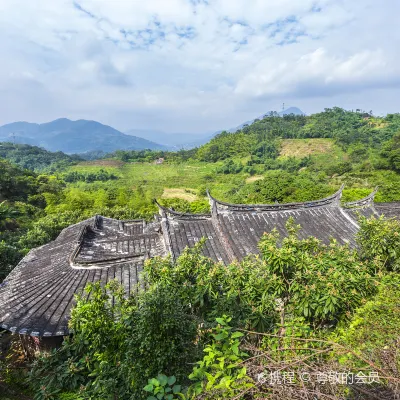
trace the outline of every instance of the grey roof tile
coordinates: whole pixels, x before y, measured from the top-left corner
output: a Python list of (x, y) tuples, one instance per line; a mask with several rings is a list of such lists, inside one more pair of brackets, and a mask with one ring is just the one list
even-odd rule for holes
[(160, 216), (150, 223), (140, 220), (123, 221), (97, 216), (64, 229), (55, 241), (30, 251), (0, 286), (0, 326), (11, 331), (38, 336), (59, 336), (68, 334), (68, 319), (77, 294), (82, 294), (85, 286), (89, 283), (99, 282), (103, 285), (116, 278), (128, 292), (135, 291), (140, 283), (139, 276), (146, 258), (171, 254), (175, 260), (187, 246), (192, 247), (203, 237), (207, 239), (203, 251), (204, 255), (225, 264), (241, 259), (249, 254), (258, 252), (258, 242), (264, 232), (269, 232), (275, 228), (283, 237), (287, 234), (285, 224), (291, 216), (301, 226), (300, 237), (315, 236), (327, 244), (332, 237), (340, 243), (355, 246), (355, 235), (359, 228), (357, 220), (359, 214), (367, 216), (383, 214), (387, 216), (400, 218), (400, 202), (386, 203), (373, 203), (374, 193), (361, 200), (339, 206), (342, 188), (337, 193), (322, 200), (300, 203), (263, 205), (236, 205), (216, 200), (209, 194), (211, 212), (204, 214), (179, 213), (159, 205)]

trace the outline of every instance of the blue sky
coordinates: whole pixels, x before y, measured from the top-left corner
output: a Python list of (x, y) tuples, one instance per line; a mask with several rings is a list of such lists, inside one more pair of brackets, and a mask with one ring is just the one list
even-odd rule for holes
[(393, 0), (215, 0), (31, 0), (0, 0), (0, 124), (21, 120), (44, 122), (60, 117), (94, 119), (122, 130), (135, 129), (156, 129), (171, 132), (186, 132), (194, 135), (231, 127), (271, 110), (279, 110), (283, 102), (289, 106), (297, 106), (309, 114), (336, 105), (351, 109), (372, 110), (379, 114), (399, 111), (400, 77), (399, 59), (400, 31), (398, 24), (400, 2)]

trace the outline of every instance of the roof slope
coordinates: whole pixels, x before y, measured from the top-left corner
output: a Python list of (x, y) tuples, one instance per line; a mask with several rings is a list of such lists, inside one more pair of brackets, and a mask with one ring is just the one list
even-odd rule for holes
[(395, 218), (400, 219), (400, 202), (390, 202), (388, 203), (375, 203), (374, 207), (380, 215), (383, 215), (388, 218)]
[(91, 282), (99, 282), (103, 285), (116, 278), (128, 293), (138, 288), (139, 276), (146, 258), (171, 254), (173, 259), (177, 258), (186, 247), (193, 247), (203, 236), (207, 239), (202, 251), (204, 255), (224, 264), (239, 260), (252, 253), (258, 253), (258, 243), (263, 233), (276, 228), (282, 236), (286, 235), (285, 223), (291, 217), (301, 226), (300, 237), (306, 237), (312, 235), (327, 243), (333, 238), (340, 243), (355, 246), (355, 236), (359, 228), (357, 221), (359, 214), (367, 216), (375, 215), (396, 216), (400, 219), (400, 203), (373, 203), (375, 192), (363, 199), (339, 206), (343, 187), (338, 192), (324, 199), (300, 203), (255, 205), (231, 204), (217, 200), (208, 193), (211, 212), (207, 214), (195, 214), (179, 213), (159, 205), (160, 216), (152, 224), (141, 220), (123, 221), (97, 216), (64, 229), (56, 240), (36, 249), (31, 250), (0, 286), (0, 326), (11, 331), (36, 336), (58, 336), (68, 334), (68, 319), (76, 294), (82, 293), (85, 286)]
[(64, 229), (56, 240), (31, 251), (8, 276), (0, 287), (0, 319), (1, 327), (14, 332), (30, 334), (36, 336), (58, 336), (68, 334), (68, 323), (69, 313), (74, 303), (74, 294), (80, 294), (88, 283), (100, 282), (105, 285), (109, 280), (117, 279), (129, 293), (137, 287), (144, 260), (150, 256), (166, 255), (161, 233), (157, 232), (159, 223), (147, 225), (142, 221), (119, 221), (102, 217), (95, 217)]

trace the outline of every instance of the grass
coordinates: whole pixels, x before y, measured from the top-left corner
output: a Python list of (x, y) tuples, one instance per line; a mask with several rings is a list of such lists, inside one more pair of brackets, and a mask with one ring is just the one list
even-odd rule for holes
[(245, 179), (247, 180), (245, 180), (246, 184), (254, 183), (253, 182), (264, 179), (264, 176), (260, 175), (254, 175), (256, 176), (251, 176)]
[(172, 188), (164, 188), (164, 191), (161, 197), (162, 198), (166, 199), (177, 198), (189, 201), (190, 202), (194, 201), (198, 199), (197, 195), (193, 194), (187, 190), (194, 190), (192, 189)]
[(95, 160), (91, 161), (85, 161), (78, 164), (78, 166), (91, 166), (110, 167), (120, 167), (124, 165), (124, 162), (117, 160)]
[(332, 140), (333, 139), (326, 139), (323, 138), (319, 139), (286, 139), (282, 141), (282, 144), (280, 156), (283, 157), (296, 157), (301, 158), (305, 157), (309, 155), (330, 153), (334, 152), (336, 146)]
[(185, 192), (185, 189), (195, 190), (209, 188), (214, 196), (222, 198), (227, 191), (235, 188), (242, 184), (249, 175), (245, 173), (241, 173), (236, 175), (221, 175), (215, 173), (216, 168), (223, 162), (213, 163), (205, 163), (192, 161), (187, 163), (177, 164), (171, 164), (165, 163), (157, 165), (152, 163), (129, 163), (113, 164), (109, 163), (108, 166), (94, 162), (86, 162), (70, 167), (67, 171), (77, 171), (83, 173), (96, 172), (103, 169), (120, 177), (120, 179), (112, 182), (97, 182), (93, 184), (88, 184), (84, 182), (79, 182), (68, 185), (71, 187), (77, 187), (82, 190), (95, 187), (99, 189), (115, 185), (119, 187), (127, 187), (135, 190), (140, 187), (144, 190), (146, 197), (151, 198), (171, 198), (172, 194), (176, 194), (178, 198), (195, 199), (193, 194)]
[[(208, 187), (213, 196), (221, 200), (230, 202), (243, 185), (249, 185), (263, 178), (262, 165), (256, 165), (257, 170), (255, 175), (250, 177), (248, 173), (228, 174), (216, 174), (216, 169), (224, 162), (207, 163), (192, 161), (179, 164), (164, 163), (159, 165), (152, 163), (131, 163), (113, 162), (116, 160), (99, 160), (103, 163), (93, 162), (86, 162), (70, 167), (69, 171), (78, 171), (84, 173), (95, 172), (103, 169), (120, 177), (120, 179), (115, 181), (87, 183), (83, 182), (68, 184), (68, 187), (76, 187), (83, 191), (112, 188), (129, 188), (135, 190), (142, 188), (146, 200), (166, 198), (178, 198), (192, 201), (201, 198), (184, 190), (203, 191)], [(379, 184), (380, 188), (376, 197), (377, 201), (391, 201), (398, 200), (400, 193), (400, 175), (390, 171), (376, 171), (370, 172), (357, 171), (341, 176), (334, 176), (325, 182), (335, 188), (345, 182), (346, 188), (344, 195), (345, 201), (356, 200)], [(317, 171), (344, 161), (349, 157), (331, 139), (294, 139), (283, 141), (283, 154), (296, 154), (300, 157), (312, 152), (311, 156)]]

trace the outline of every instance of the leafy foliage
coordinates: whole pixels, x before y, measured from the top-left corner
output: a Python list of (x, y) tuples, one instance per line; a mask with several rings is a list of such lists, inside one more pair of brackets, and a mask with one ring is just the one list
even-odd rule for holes
[(379, 270), (395, 271), (400, 272), (400, 222), (393, 219), (388, 221), (382, 217), (368, 219), (361, 216), (359, 221), (361, 228), (358, 234), (358, 242), (360, 245), (360, 251), (363, 258), (366, 259), (373, 260), (375, 268)]
[(232, 332), (232, 327), (229, 326), (231, 318), (224, 315), (222, 318), (217, 318), (218, 326), (214, 329), (213, 342), (205, 347), (203, 351), (206, 353), (203, 360), (199, 361), (193, 371), (188, 377), (196, 382), (189, 388), (189, 393), (193, 393), (196, 395), (207, 394), (207, 399), (233, 398), (239, 393), (245, 389), (253, 387), (254, 383), (249, 378), (246, 373), (246, 368), (242, 365), (244, 357), (249, 355), (239, 350), (240, 338), (245, 335), (240, 332)]
[(359, 261), (356, 252), (345, 246), (341, 246), (333, 241), (329, 246), (324, 245), (317, 239), (312, 237), (301, 240), (296, 237), (299, 227), (294, 225), (293, 220), (289, 219), (287, 225), (288, 236), (279, 243), (280, 239), (276, 230), (264, 235), (259, 244), (263, 260), (269, 273), (276, 278), (273, 292), (281, 317), (281, 324), (283, 324), (287, 314), (302, 317), (316, 328), (329, 324), (335, 325), (338, 321), (364, 302), (366, 298), (374, 293), (376, 284), (373, 280), (370, 266)]
[(400, 133), (397, 133), (391, 140), (386, 143), (382, 152), (383, 157), (387, 159), (390, 167), (395, 171), (400, 172)]
[(90, 183), (96, 181), (106, 181), (119, 179), (116, 175), (107, 171), (101, 168), (98, 172), (94, 173), (88, 173), (84, 174), (76, 171), (69, 172), (63, 175), (63, 180), (70, 183), (75, 182), (84, 181), (82, 182)]
[(125, 297), (123, 290), (114, 281), (103, 288), (98, 284), (88, 286), (87, 291), (90, 295), (90, 300), (85, 296), (80, 296), (71, 317), (70, 328), (73, 332), (73, 336), (64, 342), (62, 348), (47, 356), (43, 354), (34, 364), (30, 379), (36, 394), (36, 399), (53, 398), (63, 391), (79, 391), (83, 397), (109, 399), (119, 398), (128, 400), (133, 393), (136, 400), (144, 397), (142, 389), (149, 377), (155, 376), (163, 371), (175, 371), (177, 377), (184, 378), (190, 369), (188, 362), (192, 361), (195, 353), (194, 339), (196, 332), (196, 326), (179, 299), (167, 288), (157, 287), (137, 297)]
[(71, 156), (59, 151), (60, 152), (49, 152), (39, 147), (22, 144), (15, 144), (4, 142), (0, 144), (0, 158), (5, 159), (21, 168), (39, 172), (44, 172), (53, 173), (61, 169), (63, 169), (82, 160), (80, 157), (75, 155)]
[(148, 384), (142, 389), (147, 392), (152, 393), (146, 400), (171, 400), (186, 399), (185, 395), (181, 391), (181, 385), (176, 384), (176, 377), (174, 376), (167, 377), (166, 375), (160, 374), (156, 378), (152, 378), (148, 380)]

